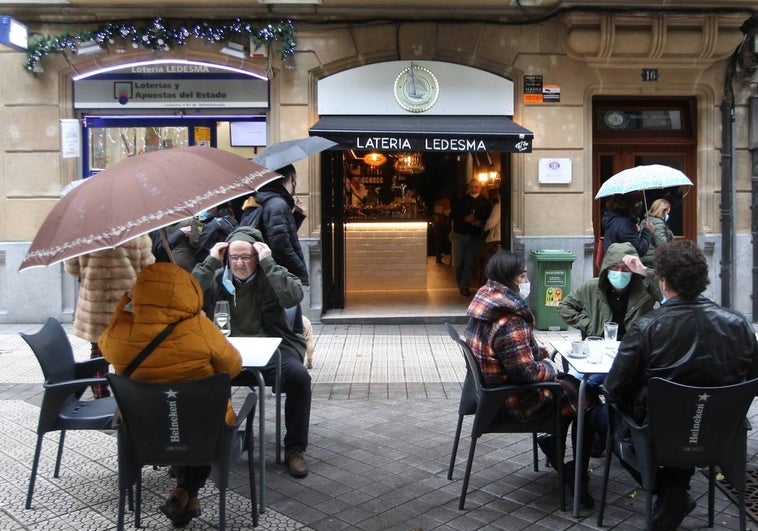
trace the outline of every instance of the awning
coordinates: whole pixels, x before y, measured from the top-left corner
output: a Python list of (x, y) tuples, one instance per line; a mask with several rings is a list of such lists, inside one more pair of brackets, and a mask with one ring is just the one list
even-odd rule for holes
[(339, 148), (350, 149), (392, 151), (462, 152), (482, 152), (487, 151), (525, 153), (531, 152), (533, 133), (504, 116), (434, 116), (398, 115), (363, 116), (355, 115), (332, 115), (322, 117), (309, 130), (310, 134), (324, 137), (339, 143)]

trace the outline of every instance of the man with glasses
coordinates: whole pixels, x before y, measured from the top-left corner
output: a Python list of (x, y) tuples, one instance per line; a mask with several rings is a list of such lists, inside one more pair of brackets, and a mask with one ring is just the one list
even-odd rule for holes
[[(298, 305), (303, 297), (302, 281), (273, 260), (269, 247), (258, 230), (250, 227), (238, 227), (226, 240), (213, 246), (208, 257), (194, 268), (193, 273), (204, 290), (205, 311), (210, 317), (217, 300), (229, 300), (231, 336), (268, 336), (281, 337), (281, 390), (286, 394), (285, 407), (285, 421), (286, 433), (284, 438), (285, 458), (292, 476), (300, 479), (309, 473), (303, 454), (307, 448), (311, 399), (311, 377), (303, 363), (306, 347), (303, 337), (292, 330), (286, 319), (284, 309)], [(261, 372), (267, 385), (275, 385), (276, 363), (273, 358)], [(251, 386), (256, 381), (251, 377)]]

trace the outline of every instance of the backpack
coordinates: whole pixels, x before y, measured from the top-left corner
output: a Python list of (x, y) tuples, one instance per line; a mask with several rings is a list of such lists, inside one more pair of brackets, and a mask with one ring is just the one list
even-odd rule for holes
[(259, 206), (254, 209), (250, 212), (246, 214), (240, 221), (240, 226), (249, 226), (258, 230), (262, 231), (261, 226), (261, 219), (263, 207)]

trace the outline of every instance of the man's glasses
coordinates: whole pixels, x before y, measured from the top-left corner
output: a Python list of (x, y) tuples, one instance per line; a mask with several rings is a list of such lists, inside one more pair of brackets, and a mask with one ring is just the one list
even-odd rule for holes
[(230, 261), (236, 261), (249, 262), (253, 260), (253, 259), (257, 257), (257, 255), (231, 255), (228, 257)]

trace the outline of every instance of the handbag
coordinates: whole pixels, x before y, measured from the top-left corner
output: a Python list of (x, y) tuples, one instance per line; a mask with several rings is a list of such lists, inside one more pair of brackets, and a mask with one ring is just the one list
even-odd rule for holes
[(164, 340), (178, 323), (176, 322), (168, 325), (137, 355), (122, 373), (122, 376), (129, 377), (151, 352)]

